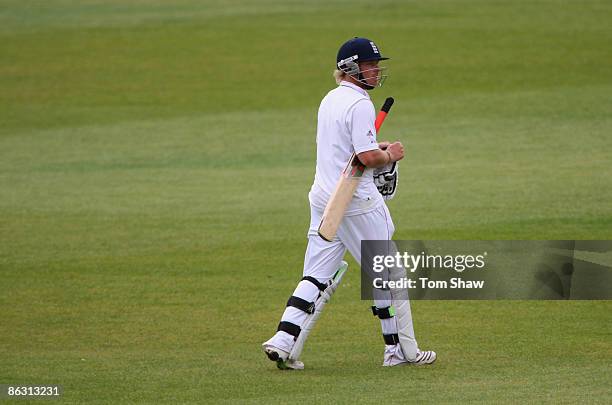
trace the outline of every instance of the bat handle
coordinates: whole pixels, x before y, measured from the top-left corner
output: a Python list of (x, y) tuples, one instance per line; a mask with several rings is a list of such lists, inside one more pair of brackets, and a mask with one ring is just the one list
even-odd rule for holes
[(381, 110), (378, 114), (376, 118), (375, 125), (376, 131), (378, 132), (388, 113)]
[(375, 122), (375, 126), (377, 133), (380, 128), (390, 110), (394, 103), (394, 98), (392, 97), (388, 97), (385, 101), (381, 109), (376, 118)]

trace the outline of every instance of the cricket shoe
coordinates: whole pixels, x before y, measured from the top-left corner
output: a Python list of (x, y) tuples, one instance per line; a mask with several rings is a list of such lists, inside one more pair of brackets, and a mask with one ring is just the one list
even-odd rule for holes
[(436, 353), (433, 351), (418, 351), (415, 361), (410, 361), (406, 359), (403, 353), (399, 344), (394, 345), (386, 345), (385, 350), (384, 357), (383, 366), (388, 367), (411, 364), (414, 365), (426, 365), (434, 363), (437, 357)]
[(304, 366), (303, 362), (289, 359), (289, 352), (286, 351), (266, 343), (263, 343), (262, 347), (268, 358), (270, 360), (276, 363), (277, 368), (284, 370), (303, 370)]

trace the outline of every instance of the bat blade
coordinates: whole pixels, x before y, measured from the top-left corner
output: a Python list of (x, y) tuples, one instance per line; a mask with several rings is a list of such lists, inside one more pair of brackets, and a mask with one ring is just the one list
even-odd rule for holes
[(350, 173), (343, 172), (328, 203), (323, 214), (318, 230), (319, 236), (330, 243), (335, 236), (338, 228), (357, 188), (360, 182), (361, 176), (351, 176)]

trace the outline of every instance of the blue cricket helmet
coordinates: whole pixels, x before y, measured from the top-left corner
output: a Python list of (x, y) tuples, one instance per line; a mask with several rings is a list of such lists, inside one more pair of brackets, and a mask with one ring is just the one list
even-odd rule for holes
[[(378, 61), (390, 59), (382, 56), (378, 47), (374, 42), (366, 38), (358, 37), (354, 37), (343, 44), (340, 48), (337, 54), (337, 69), (352, 77), (361, 83), (366, 89), (371, 89), (374, 87), (366, 82), (359, 66), (359, 62)], [(377, 87), (381, 87), (387, 76), (379, 74)], [(386, 68), (377, 68), (377, 71), (380, 72)]]
[(341, 63), (344, 64), (349, 61), (356, 62), (362, 62), (378, 60), (385, 60), (390, 59), (382, 56), (376, 44), (372, 41), (366, 38), (358, 37), (354, 37), (343, 44), (340, 48), (337, 54), (337, 66), (340, 67)]

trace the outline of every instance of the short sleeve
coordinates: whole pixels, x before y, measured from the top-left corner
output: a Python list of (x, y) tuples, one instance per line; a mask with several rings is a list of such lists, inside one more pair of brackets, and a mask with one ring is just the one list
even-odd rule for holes
[(355, 103), (347, 117), (349, 120), (349, 127), (351, 135), (351, 141), (356, 154), (372, 150), (378, 149), (378, 145), (376, 137), (375, 120), (375, 112), (373, 104), (368, 99), (363, 99)]

